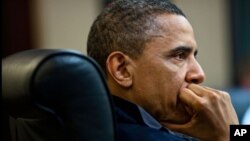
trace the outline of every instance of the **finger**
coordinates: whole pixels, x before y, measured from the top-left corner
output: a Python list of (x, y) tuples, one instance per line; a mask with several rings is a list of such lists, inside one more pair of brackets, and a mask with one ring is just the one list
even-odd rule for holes
[(208, 90), (211, 91), (218, 93), (221, 93), (221, 91), (215, 89), (205, 86), (203, 86), (203, 88)]
[(205, 86), (201, 86), (194, 84), (190, 84), (189, 86), (188, 84), (188, 89), (189, 89), (195, 93), (197, 95), (201, 97), (203, 97), (205, 95), (206, 91), (207, 91), (209, 90), (203, 87)]
[[(230, 100), (230, 97), (228, 93), (224, 91), (222, 91), (209, 87), (205, 86), (201, 86), (198, 85), (193, 87), (201, 87), (204, 91), (203, 92), (203, 94), (204, 96), (216, 98), (214, 97), (220, 97), (227, 100)], [(192, 87), (194, 86), (190, 86)]]
[(180, 101), (182, 102), (191, 108), (196, 111), (198, 109), (197, 105), (198, 101), (201, 101), (201, 97), (197, 96), (194, 92), (186, 88), (182, 88), (184, 89), (181, 89), (179, 97)]

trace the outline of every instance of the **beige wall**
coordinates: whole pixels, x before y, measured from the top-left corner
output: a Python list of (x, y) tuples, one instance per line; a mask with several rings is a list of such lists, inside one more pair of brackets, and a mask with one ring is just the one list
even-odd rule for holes
[(224, 88), (230, 86), (230, 63), (231, 57), (230, 38), (230, 29), (229, 25), (230, 21), (229, 16), (229, 7), (228, 0), (173, 0), (175, 4), (181, 8), (186, 15), (188, 19), (192, 25), (194, 30), (198, 46), (199, 53), (198, 54), (198, 60), (203, 68), (206, 74), (206, 80), (204, 85), (208, 85), (214, 87), (220, 88)]
[[(230, 78), (229, 62), (230, 58), (230, 37), (227, 0), (173, 0), (184, 12), (193, 26), (199, 48), (199, 52), (198, 59), (204, 70), (207, 76), (204, 85), (208, 85), (213, 87), (222, 88), (229, 86)], [(70, 48), (78, 50), (86, 54), (86, 44), (87, 36), (91, 24), (101, 9), (101, 0), (33, 0), (34, 33), (35, 43), (38, 48)]]
[(93, 21), (98, 14), (101, 8), (100, 0), (33, 0), (32, 6), (33, 16), (32, 14), (33, 20), (33, 35), (36, 48), (69, 48), (81, 51), (82, 53), (86, 53), (86, 42), (88, 33), (91, 25)]

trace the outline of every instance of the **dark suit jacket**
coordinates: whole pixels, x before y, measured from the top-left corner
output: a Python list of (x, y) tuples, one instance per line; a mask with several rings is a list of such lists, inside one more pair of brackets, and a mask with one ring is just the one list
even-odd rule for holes
[(119, 141), (197, 141), (197, 139), (184, 135), (179, 133), (173, 132), (161, 126), (161, 124), (157, 121), (150, 115), (140, 107), (136, 105), (122, 99), (115, 96), (113, 96), (113, 99), (115, 107), (116, 118), (118, 125), (118, 135)]

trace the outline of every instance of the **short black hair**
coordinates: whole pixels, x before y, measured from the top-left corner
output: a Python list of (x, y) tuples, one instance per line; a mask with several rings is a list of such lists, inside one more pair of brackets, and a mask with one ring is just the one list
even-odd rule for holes
[(184, 13), (175, 5), (171, 3), (167, 0), (116, 0), (108, 5), (102, 13), (97, 17), (92, 26), (88, 36), (87, 47), (87, 54), (94, 59), (95, 59), (105, 72), (106, 70), (106, 60), (110, 53), (114, 51), (120, 51), (134, 58), (138, 57), (142, 52), (146, 43), (151, 40), (150, 30), (156, 32), (160, 30), (154, 21), (155, 17), (162, 14), (172, 14), (181, 15), (185, 17)]

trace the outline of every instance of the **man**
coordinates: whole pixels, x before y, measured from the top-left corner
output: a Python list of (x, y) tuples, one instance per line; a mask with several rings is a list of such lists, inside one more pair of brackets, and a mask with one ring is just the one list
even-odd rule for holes
[(111, 4), (97, 18), (93, 24), (89, 33), (87, 53), (97, 61), (104, 71), (107, 77), (108, 86), (114, 98), (115, 107), (118, 124), (118, 132), (120, 141), (146, 141), (187, 140), (193, 140), (198, 139), (206, 141), (224, 141), (229, 140), (229, 124), (238, 124), (237, 116), (231, 103), (229, 95), (225, 92), (198, 85), (203, 82), (205, 77), (202, 69), (196, 59), (197, 51), (197, 47), (192, 27), (181, 10), (174, 5), (164, 0), (117, 0)]

